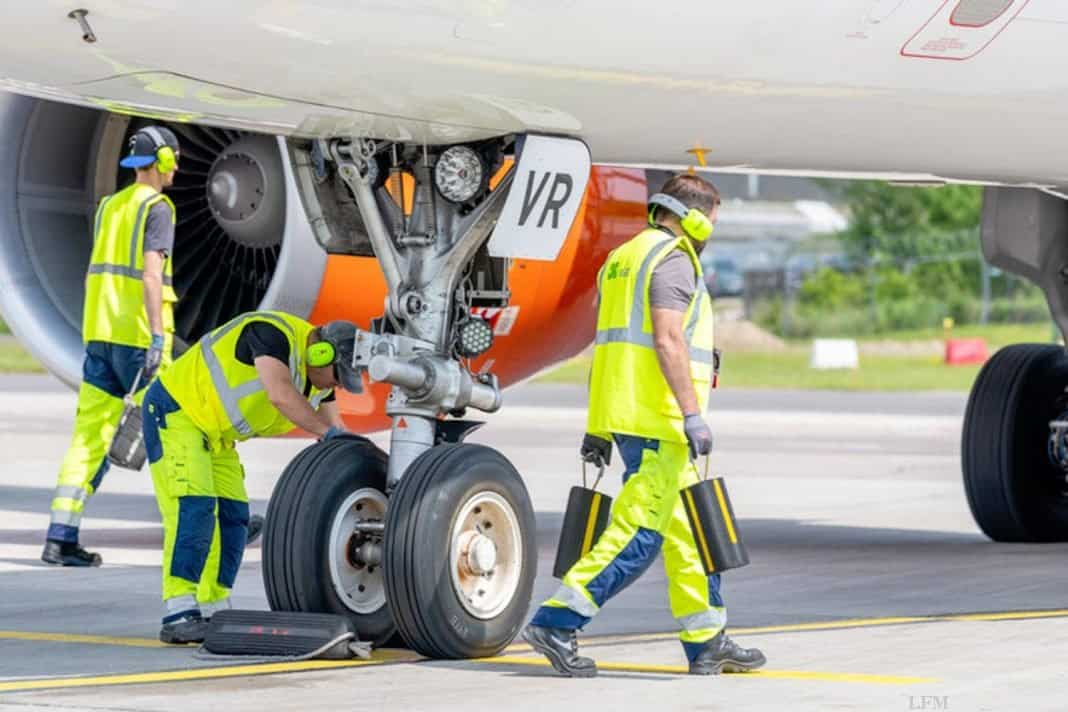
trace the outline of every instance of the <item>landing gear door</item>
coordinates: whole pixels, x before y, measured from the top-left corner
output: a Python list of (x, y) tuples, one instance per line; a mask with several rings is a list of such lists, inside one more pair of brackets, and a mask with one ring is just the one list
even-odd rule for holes
[(589, 148), (579, 139), (526, 134), (517, 144), (518, 160), (508, 196), (488, 244), (490, 256), (552, 261), (556, 259), (578, 214), (590, 175), (591, 159)]

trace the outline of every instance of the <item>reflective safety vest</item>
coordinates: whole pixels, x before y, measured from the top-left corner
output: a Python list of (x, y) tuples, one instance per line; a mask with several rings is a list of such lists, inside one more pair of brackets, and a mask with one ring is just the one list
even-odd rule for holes
[[(170, 204), (173, 222), (175, 213), (173, 203), (164, 195), (147, 185), (135, 183), (120, 191), (105, 198), (97, 208), (94, 226), (94, 243), (87, 275), (82, 328), (84, 342), (99, 341), (147, 349), (151, 341), (151, 332), (144, 302), (143, 282), (144, 258), (143, 250), (145, 228), (150, 208), (160, 202)], [(163, 267), (162, 322), (166, 344), (165, 352), (169, 353), (171, 337), (174, 330), (173, 305), (178, 300), (172, 285), (171, 259), (168, 255)]]
[(610, 253), (598, 276), (599, 304), (594, 355), (590, 378), (590, 402), (587, 432), (607, 438), (613, 433), (684, 443), (683, 414), (660, 368), (655, 350), (649, 299), (650, 280), (655, 267), (675, 249), (683, 249), (692, 261), (696, 276), (696, 290), (684, 317), (684, 331), (689, 348), (690, 374), (696, 391), (701, 414), (705, 412), (712, 380), (714, 339), (712, 302), (705, 285), (699, 258), (688, 237), (674, 237), (660, 229), (651, 228), (642, 232)]
[[(158, 378), (184, 412), (208, 438), (210, 448), (215, 451), (232, 443), (258, 436), (276, 436), (292, 431), (296, 427), (270, 401), (255, 367), (241, 362), (236, 357), (237, 344), (244, 326), (256, 322), (266, 322), (280, 329), (289, 343), (289, 370), (293, 386), (303, 395), (307, 381), (306, 352), (309, 336), (315, 327), (303, 319), (278, 311), (260, 311), (242, 314), (204, 336), (197, 344), (182, 355)], [(307, 398), (316, 409), (331, 390), (312, 387)]]

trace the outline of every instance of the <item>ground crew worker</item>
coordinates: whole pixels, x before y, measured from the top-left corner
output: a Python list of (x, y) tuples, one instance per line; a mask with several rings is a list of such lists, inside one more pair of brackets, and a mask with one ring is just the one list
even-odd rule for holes
[(258, 436), (282, 435), (298, 427), (324, 440), (346, 434), (332, 391), (338, 385), (350, 391), (359, 391), (360, 377), (352, 366), (356, 327), (349, 322), (335, 321), (318, 328), (304, 320), (282, 312), (264, 311), (242, 314), (204, 336), (151, 385), (142, 403), (145, 443), (164, 529), (162, 584), (164, 611), (160, 636), (162, 643), (202, 642), (212, 613), (229, 606), (229, 595), (245, 550), (249, 512), (243, 470), (233, 443)]
[(99, 566), (102, 562), (99, 554), (86, 551), (79, 543), (79, 527), (86, 502), (99, 488), (108, 468), (106, 454), (123, 410), (123, 398), (131, 389), (139, 372), (144, 387), (163, 364), (169, 363), (173, 333), (173, 306), (177, 299), (172, 285), (171, 260), (175, 230), (175, 206), (160, 190), (172, 185), (179, 159), (179, 144), (173, 132), (163, 126), (149, 126), (136, 132), (129, 141), (129, 152), (119, 164), (136, 170), (135, 181), (124, 189), (103, 199), (95, 211), (94, 241), (86, 282), (82, 331), (86, 349), (72, 443), (62, 463), (51, 508), (51, 521), (41, 559), (47, 563), (66, 566)]
[(602, 467), (610, 462), (613, 438), (625, 465), (624, 487), (612, 507), (610, 523), (592, 550), (569, 570), (556, 594), (542, 605), (522, 634), (525, 640), (548, 658), (556, 670), (568, 676), (589, 677), (597, 674), (595, 661), (578, 655), (576, 630), (583, 627), (611, 597), (638, 578), (663, 550), (672, 612), (681, 627), (680, 637), (693, 675), (744, 671), (762, 666), (766, 659), (759, 650), (739, 648), (725, 633), (726, 615), (720, 592), (720, 577), (705, 575), (678, 490), (699, 481), (694, 461), (712, 448), (712, 433), (704, 419), (712, 376), (713, 332), (711, 300), (704, 285), (699, 257), (717, 217), (718, 191), (699, 176), (683, 174), (670, 179), (650, 201), (649, 227), (610, 254), (598, 275), (599, 309), (591, 380), (587, 432), (580, 451), (583, 459)]

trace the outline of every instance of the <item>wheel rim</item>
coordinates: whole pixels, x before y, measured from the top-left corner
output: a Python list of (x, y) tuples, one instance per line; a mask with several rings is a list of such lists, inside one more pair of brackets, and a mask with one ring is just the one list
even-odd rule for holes
[(471, 496), (460, 510), (450, 535), (450, 571), (453, 588), (460, 602), (469, 614), (483, 620), (496, 617), (512, 602), (519, 585), (522, 569), (522, 534), (517, 516), (511, 504), (497, 493), (484, 491)]
[(369, 564), (360, 558), (359, 552), (367, 550), (366, 546), (375, 547), (381, 552), (381, 541), (355, 532), (357, 522), (373, 520), (384, 521), (388, 501), (383, 493), (373, 488), (362, 488), (349, 495), (337, 510), (332, 523), (329, 540), (329, 559), (331, 583), (337, 596), (346, 607), (358, 614), (371, 614), (386, 604), (385, 588), (380, 560)]

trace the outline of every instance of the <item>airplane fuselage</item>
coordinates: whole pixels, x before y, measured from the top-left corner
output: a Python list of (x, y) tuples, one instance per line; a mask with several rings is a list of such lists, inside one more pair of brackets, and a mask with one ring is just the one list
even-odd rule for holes
[(0, 87), (21, 93), (159, 117), (301, 136), (368, 136), (446, 144), (527, 130), (581, 136), (590, 146), (595, 162), (645, 166), (710, 165), (722, 170), (861, 175), (1051, 186), (1068, 184), (1068, 170), (1055, 147), (1068, 115), (1068, 81), (1062, 72), (1068, 54), (1068, 6), (1058, 0), (860, 0), (639, 3), (601, 0), (528, 0), (523, 2), (326, 0), (312, 2), (190, 1), (168, 7), (140, 0), (112, 0), (88, 8), (95, 43), (86, 43), (67, 3), (36, 0), (9, 4), (4, 10), (5, 41), (0, 47)]

